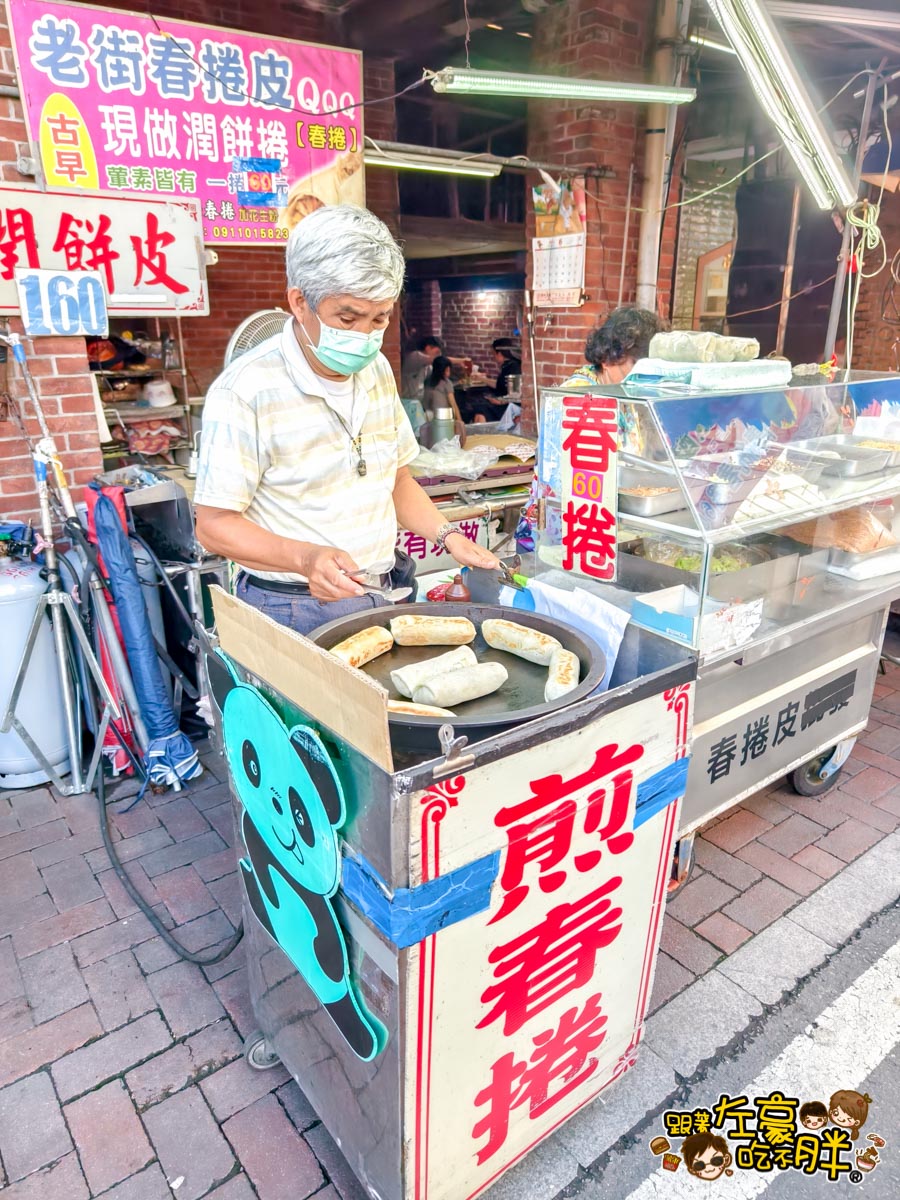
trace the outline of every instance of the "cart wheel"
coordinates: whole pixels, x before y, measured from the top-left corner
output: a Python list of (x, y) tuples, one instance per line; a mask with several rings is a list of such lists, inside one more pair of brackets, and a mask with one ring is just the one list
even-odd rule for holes
[(245, 1041), (243, 1051), (246, 1062), (252, 1068), (260, 1071), (270, 1069), (280, 1064), (281, 1060), (277, 1054), (268, 1047), (264, 1035), (258, 1031), (251, 1034)]
[(683, 888), (692, 875), (695, 861), (693, 850), (694, 846), (694, 835), (690, 834), (676, 841), (674, 848), (669, 880), (667, 886), (667, 898), (671, 899), (677, 892)]
[(800, 795), (810, 797), (820, 796), (832, 789), (839, 781), (842, 771), (842, 767), (823, 780), (820, 774), (823, 765), (834, 755), (835, 747), (832, 747), (799, 767), (791, 773), (790, 780), (793, 789)]

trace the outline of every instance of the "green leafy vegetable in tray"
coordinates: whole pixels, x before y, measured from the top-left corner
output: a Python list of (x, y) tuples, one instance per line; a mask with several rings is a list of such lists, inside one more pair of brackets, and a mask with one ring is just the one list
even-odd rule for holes
[[(743, 569), (746, 564), (738, 557), (727, 552), (723, 552), (713, 556), (711, 564), (711, 571), (713, 575), (721, 574)], [(673, 564), (678, 569), (691, 572), (699, 572), (702, 566), (702, 557), (700, 553), (680, 555)]]

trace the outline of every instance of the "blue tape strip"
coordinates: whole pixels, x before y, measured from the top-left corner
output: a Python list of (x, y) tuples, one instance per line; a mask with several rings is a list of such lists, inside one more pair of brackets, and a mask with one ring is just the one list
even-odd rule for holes
[[(365, 859), (358, 857), (343, 857), (341, 889), (344, 895), (392, 944), (401, 949), (416, 944), (440, 930), (487, 909), (490, 903), (491, 889), (499, 871), (500, 855), (497, 851), (414, 889), (399, 889), (391, 894), (387, 885)], [(668, 765), (638, 785), (634, 827), (638, 827), (685, 793), (690, 758), (683, 758)]]
[(414, 889), (399, 889), (389, 896), (385, 890), (387, 886), (365, 859), (344, 857), (342, 871), (342, 892), (372, 923), (375, 927), (397, 947), (401, 949), (416, 944), (441, 929), (488, 909), (492, 885), (498, 873), (500, 853), (495, 852)]
[(669, 764), (638, 785), (634, 823), (634, 827), (637, 828), (675, 800), (683, 796), (686, 788), (690, 756)]

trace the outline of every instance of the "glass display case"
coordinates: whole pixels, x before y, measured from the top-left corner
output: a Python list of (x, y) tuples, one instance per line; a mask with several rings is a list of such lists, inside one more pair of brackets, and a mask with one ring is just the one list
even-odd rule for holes
[[(795, 783), (813, 793), (834, 784), (847, 741), (866, 724), (888, 607), (900, 594), (900, 378), (857, 374), (834, 382), (820, 376), (784, 387), (715, 393), (670, 386), (546, 391), (541, 396), (539, 570), (566, 575), (629, 611), (633, 622), (693, 647), (700, 660), (695, 725), (695, 747), (684, 814), (690, 827), (781, 775), (795, 772)], [(611, 405), (618, 436), (609, 471), (597, 481), (573, 471), (571, 448), (579, 395)], [(586, 480), (599, 496), (614, 533), (615, 558), (596, 574), (589, 560), (572, 554), (572, 516), (584, 511)]]
[[(896, 572), (900, 588), (900, 378), (851, 377), (846, 383), (816, 381), (784, 389), (725, 394), (669, 389), (609, 388), (605, 393), (618, 401), (617, 526), (617, 587), (630, 595), (633, 620), (691, 644), (706, 661), (852, 604), (868, 593), (879, 593)], [(539, 477), (542, 495), (539, 558), (549, 567), (563, 565), (562, 409), (565, 392), (552, 390), (543, 393)]]

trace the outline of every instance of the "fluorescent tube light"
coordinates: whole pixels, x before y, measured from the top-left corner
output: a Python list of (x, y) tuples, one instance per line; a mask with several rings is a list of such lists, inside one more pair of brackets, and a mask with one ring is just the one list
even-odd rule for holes
[(518, 74), (462, 68), (446, 68), (430, 78), (434, 91), (442, 93), (498, 95), (538, 99), (553, 98), (589, 101), (597, 100), (642, 103), (679, 104), (692, 101), (696, 95), (695, 89), (636, 83), (618, 83), (595, 80), (525, 74)]
[(496, 178), (502, 170), (502, 163), (485, 162), (463, 156), (457, 158), (449, 154), (434, 154), (392, 151), (382, 152), (376, 149), (366, 149), (363, 154), (366, 167), (379, 167), (398, 170), (408, 170), (482, 178)]
[(737, 55), (733, 47), (727, 44), (702, 33), (694, 33), (689, 36), (689, 40), (692, 44), (711, 49), (730, 55)]
[(767, 11), (757, 0), (708, 0), (709, 6), (736, 52), (765, 111), (776, 127), (787, 149), (819, 208), (824, 210), (837, 206), (847, 207), (856, 201), (857, 193), (826, 129)]

